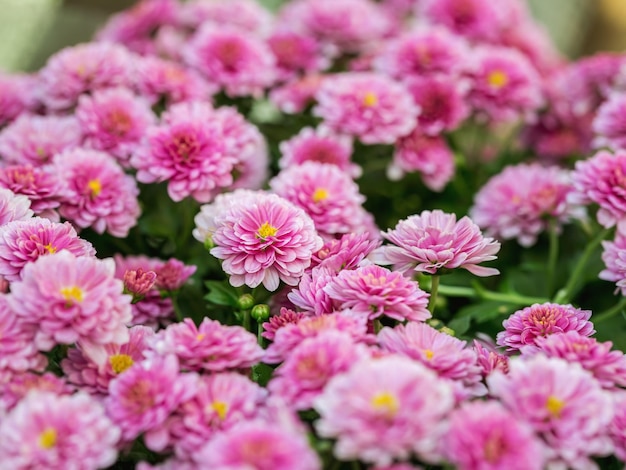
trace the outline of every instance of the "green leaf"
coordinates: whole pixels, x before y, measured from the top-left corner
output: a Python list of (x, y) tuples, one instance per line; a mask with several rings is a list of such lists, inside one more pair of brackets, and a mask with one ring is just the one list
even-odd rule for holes
[(238, 297), (237, 293), (232, 286), (223, 281), (207, 281), (204, 285), (209, 289), (209, 293), (205, 296), (205, 300), (217, 305), (223, 305), (227, 306), (238, 307), (237, 301)]
[[(509, 315), (518, 309), (517, 305), (496, 301), (486, 301), (480, 303), (467, 306), (458, 311), (455, 319), (469, 318), (474, 320), (478, 323), (483, 323), (498, 317)], [(455, 327), (449, 326), (453, 329)]]
[(258, 384), (263, 387), (267, 385), (272, 376), (274, 369), (270, 366), (266, 364), (261, 363), (252, 367), (252, 380)]
[(468, 315), (464, 317), (454, 319), (447, 324), (448, 328), (453, 329), (455, 336), (459, 336), (465, 334), (469, 330), (471, 319)]

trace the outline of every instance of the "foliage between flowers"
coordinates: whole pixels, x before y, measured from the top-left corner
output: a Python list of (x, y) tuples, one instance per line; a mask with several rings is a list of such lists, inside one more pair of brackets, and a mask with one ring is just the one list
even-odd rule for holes
[(292, 0), (272, 14), (250, 0), (146, 0), (110, 19), (91, 42), (61, 50), (33, 75), (0, 75), (0, 468), (327, 469), (463, 469), (620, 468), (626, 458), (626, 322), (626, 123), (625, 56), (602, 54), (572, 62), (562, 59), (520, 0)]

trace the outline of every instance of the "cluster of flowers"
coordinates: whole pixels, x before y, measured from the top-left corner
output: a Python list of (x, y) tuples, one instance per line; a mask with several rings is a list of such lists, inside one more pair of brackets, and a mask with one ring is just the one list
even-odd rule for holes
[[(626, 56), (602, 55), (572, 63), (563, 60), (520, 0), (293, 0), (273, 15), (251, 0), (141, 0), (133, 9), (117, 14), (98, 33), (95, 41), (63, 49), (34, 75), (0, 75), (0, 468), (99, 468), (129, 463), (148, 469), (278, 470), (336, 468), (346, 463), (374, 470), (407, 470), (448, 464), (463, 469), (596, 468), (597, 458), (626, 459), (626, 357), (596, 337), (590, 311), (572, 306), (576, 278), (553, 299), (540, 302), (511, 301), (517, 307), (494, 342), (486, 337), (468, 343), (434, 316), (440, 276), (454, 272), (483, 278), (500, 274), (490, 266), (507, 239), (531, 248), (545, 231), (556, 237), (573, 220), (593, 231), (592, 209), (600, 227), (617, 229), (614, 241), (603, 241), (604, 278), (626, 293), (626, 111)], [(368, 189), (357, 184), (372, 162), (356, 160), (370, 148), (386, 148), (385, 173), (394, 182), (416, 172), (427, 190), (442, 195), (460, 167), (475, 169), (497, 161), (499, 152), (533, 153), (533, 160), (500, 168), (480, 183), (467, 217), (433, 208), (404, 218), (384, 233), (364, 206)], [(193, 202), (196, 213), (178, 213), (188, 230), (177, 243), (184, 247), (193, 237), (206, 248), (219, 272), (161, 253), (123, 251), (103, 260), (95, 255), (98, 244), (152, 232), (135, 228), (158, 210), (142, 190), (160, 184), (172, 204)], [(221, 324), (216, 304), (199, 314), (181, 309), (175, 299), (194, 274), (221, 286), (220, 308), (229, 307), (230, 321)], [(294, 131), (282, 139), (262, 131), (273, 125)], [(598, 150), (595, 155), (571, 165), (567, 158)], [(502, 138), (495, 144), (476, 143), (489, 134)]]

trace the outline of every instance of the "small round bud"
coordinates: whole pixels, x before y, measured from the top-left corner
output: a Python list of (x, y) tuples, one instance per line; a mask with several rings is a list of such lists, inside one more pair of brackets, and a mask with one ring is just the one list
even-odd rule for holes
[(259, 323), (268, 319), (270, 315), (270, 309), (268, 305), (264, 304), (257, 304), (252, 308), (251, 313), (252, 318)]
[(452, 329), (446, 326), (443, 326), (439, 331), (443, 333), (447, 334), (451, 336), (455, 336), (455, 331)]
[(253, 296), (249, 294), (245, 294), (241, 296), (240, 296), (237, 301), (238, 308), (242, 310), (247, 310), (253, 307), (255, 303)]

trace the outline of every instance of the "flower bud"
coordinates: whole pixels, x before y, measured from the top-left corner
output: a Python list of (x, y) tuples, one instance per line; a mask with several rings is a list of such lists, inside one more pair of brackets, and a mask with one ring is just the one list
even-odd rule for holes
[(256, 304), (252, 309), (250, 314), (253, 319), (259, 323), (264, 321), (268, 319), (270, 315), (270, 307), (266, 304)]
[(247, 310), (253, 307), (255, 303), (253, 296), (249, 294), (245, 294), (241, 296), (240, 296), (237, 301), (238, 308), (242, 310)]
[(146, 271), (140, 267), (135, 270), (128, 270), (125, 272), (123, 280), (124, 284), (124, 290), (133, 296), (133, 300), (143, 297), (154, 285), (157, 277), (157, 274), (153, 271)]

